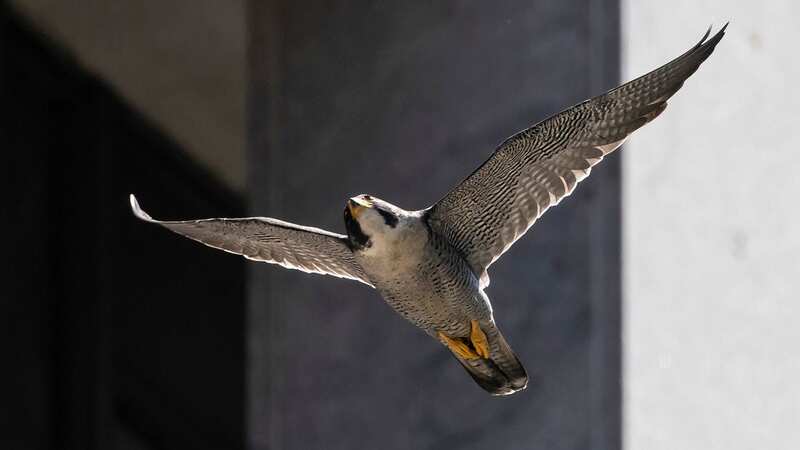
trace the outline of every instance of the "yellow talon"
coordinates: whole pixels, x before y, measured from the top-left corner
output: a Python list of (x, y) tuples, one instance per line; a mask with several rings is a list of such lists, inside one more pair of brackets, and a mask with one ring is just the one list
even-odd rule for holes
[(443, 343), (454, 353), (462, 358), (467, 359), (477, 359), (481, 357), (474, 351), (464, 342), (460, 339), (456, 339), (448, 337), (439, 330), (438, 336), (442, 343)]
[(470, 339), (477, 354), (484, 359), (488, 359), (490, 354), (488, 341), (485, 334), (480, 327), (477, 320), (471, 320), (471, 328)]

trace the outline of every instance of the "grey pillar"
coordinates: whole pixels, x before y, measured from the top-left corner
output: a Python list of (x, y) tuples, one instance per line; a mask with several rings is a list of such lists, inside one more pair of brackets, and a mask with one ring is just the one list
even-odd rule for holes
[[(616, 84), (618, 67), (618, 5), (616, 0), (588, 0), (571, 2), (517, 1), (497, 5), (484, 2), (348, 2), (335, 6), (314, 2), (250, 2), (249, 179), (253, 212), (343, 232), (342, 211), (347, 197), (368, 192), (409, 209), (429, 206), (488, 157), (497, 144), (512, 133)], [(252, 265), (249, 298), (249, 444), (251, 449), (370, 448), (505, 448), (587, 449), (619, 447), (619, 160), (613, 156), (563, 204), (550, 212), (491, 271), (493, 283), (487, 292), (493, 300), (496, 319), (534, 378), (529, 390), (508, 398), (492, 398), (478, 388), (444, 349), (391, 311), (374, 291), (357, 283), (288, 271), (268, 265)]]

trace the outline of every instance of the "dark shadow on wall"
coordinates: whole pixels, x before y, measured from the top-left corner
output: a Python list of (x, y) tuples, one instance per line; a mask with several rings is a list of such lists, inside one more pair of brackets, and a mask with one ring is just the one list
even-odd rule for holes
[(175, 218), (243, 214), (243, 201), (187, 158), (179, 148), (100, 81), (82, 70), (71, 58), (23, 23), (5, 3), (0, 3), (0, 148), (2, 159), (2, 263), (0, 291), (3, 401), (0, 410), (0, 449), (243, 449), (244, 311), (244, 262), (238, 257), (208, 250), (164, 230), (136, 221), (129, 212), (127, 194), (135, 191), (143, 205), (158, 215)]

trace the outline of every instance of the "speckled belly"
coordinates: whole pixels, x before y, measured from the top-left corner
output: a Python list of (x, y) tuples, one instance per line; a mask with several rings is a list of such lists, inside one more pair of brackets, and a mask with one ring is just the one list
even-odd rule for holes
[(407, 273), (394, 274), (374, 281), (377, 288), (388, 304), (402, 316), (435, 338), (439, 330), (451, 337), (466, 337), (470, 331), (470, 320), (477, 320), (482, 323), (491, 320), (491, 307), (488, 299), (480, 290), (478, 280), (468, 267), (460, 261), (441, 262), (434, 259)]

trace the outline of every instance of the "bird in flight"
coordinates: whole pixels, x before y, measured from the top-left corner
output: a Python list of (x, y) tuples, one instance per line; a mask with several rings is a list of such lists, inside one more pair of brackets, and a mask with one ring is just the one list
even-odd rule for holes
[(483, 164), (435, 204), (423, 210), (406, 210), (366, 193), (347, 200), (344, 210), (345, 235), (265, 217), (156, 221), (142, 210), (133, 194), (129, 198), (134, 215), (145, 221), (155, 223), (203, 244), (255, 260), (312, 273), (325, 274), (359, 281), (376, 289), (395, 311), (445, 346), (481, 387), (493, 395), (509, 395), (527, 387), (528, 374), (497, 326), (485, 288), (490, 284), (487, 269), (551, 207), (573, 192), (574, 188), (604, 157), (619, 147), (631, 133), (657, 117), (667, 107), (667, 101), (711, 54), (724, 35), (727, 24), (709, 40), (710, 28), (696, 45), (677, 58), (647, 74), (572, 107), (506, 139)]

